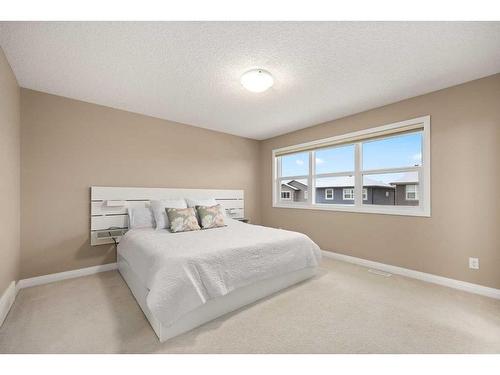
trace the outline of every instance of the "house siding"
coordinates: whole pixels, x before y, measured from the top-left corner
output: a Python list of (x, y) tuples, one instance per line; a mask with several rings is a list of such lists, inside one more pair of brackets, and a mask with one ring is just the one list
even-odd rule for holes
[(406, 185), (402, 184), (403, 185), (396, 185), (396, 205), (416, 206), (420, 205), (418, 200), (406, 200)]
[[(367, 199), (362, 202), (365, 204), (394, 205), (395, 199), (395, 194), (394, 189), (390, 188), (376, 187), (367, 187)], [(326, 188), (316, 188), (316, 203), (329, 204), (354, 204), (354, 200), (343, 200), (343, 191), (344, 187), (338, 187), (334, 188), (334, 200), (329, 200), (325, 199), (325, 190), (330, 188), (324, 187)], [(390, 195), (386, 197), (386, 192)]]
[(333, 204), (354, 204), (354, 200), (343, 200), (343, 188), (341, 187), (335, 187), (334, 190), (334, 198), (333, 200), (329, 200), (325, 199), (325, 190), (331, 188), (317, 188), (316, 191), (316, 203)]
[(294, 197), (294, 201), (297, 202), (303, 202), (305, 201), (304, 196), (304, 191), (300, 190), (296, 191), (295, 192)]
[[(368, 187), (368, 199), (363, 201), (364, 204), (388, 205), (395, 205), (395, 193), (394, 189), (390, 188), (376, 187)], [(388, 195), (385, 194), (388, 193)]]
[[(280, 194), (280, 201), (286, 202), (291, 201), (295, 201), (295, 190), (294, 190), (287, 186), (283, 186), (282, 184)], [(286, 191), (290, 192), (291, 199), (289, 200), (281, 199), (281, 192), (283, 192)]]
[(294, 197), (294, 201), (297, 202), (304, 202), (306, 201), (305, 196), (305, 192), (307, 189), (307, 185), (305, 185), (297, 181), (293, 180), (294, 181), (289, 182), (289, 186), (290, 185), (300, 190), (295, 191)]

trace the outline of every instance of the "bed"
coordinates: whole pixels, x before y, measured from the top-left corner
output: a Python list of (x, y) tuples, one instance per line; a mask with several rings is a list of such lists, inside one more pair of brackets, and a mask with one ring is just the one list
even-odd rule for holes
[[(272, 294), (315, 275), (321, 255), (319, 247), (304, 234), (243, 223), (232, 218), (245, 218), (244, 190), (230, 190), (132, 187), (109, 187), (91, 186), (90, 191), (90, 241), (92, 246), (97, 246), (118, 243), (117, 259), (119, 271), (157, 335), (162, 342), (188, 331), (207, 322)], [(152, 200), (213, 199), (223, 208), (226, 215), (225, 227), (177, 233), (150, 228), (130, 229), (129, 213), (131, 209), (151, 207)]]
[(161, 342), (181, 334), (205, 323), (315, 275), (321, 256), (318, 246), (305, 235), (300, 233), (248, 224), (227, 218), (225, 227), (191, 232), (173, 233), (151, 229), (131, 229), (122, 237), (118, 247), (118, 268)]

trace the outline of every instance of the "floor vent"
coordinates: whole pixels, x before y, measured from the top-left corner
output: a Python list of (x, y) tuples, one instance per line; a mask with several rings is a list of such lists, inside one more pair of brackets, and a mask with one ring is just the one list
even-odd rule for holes
[(393, 275), (390, 273), (375, 269), (368, 269), (368, 272), (381, 276), (387, 277), (391, 277)]

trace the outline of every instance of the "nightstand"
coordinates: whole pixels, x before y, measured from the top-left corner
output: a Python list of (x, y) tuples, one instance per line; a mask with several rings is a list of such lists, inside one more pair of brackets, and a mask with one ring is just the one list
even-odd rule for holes
[(93, 244), (99, 244), (114, 243), (115, 245), (119, 242), (121, 238), (128, 230), (128, 228), (108, 228), (110, 229), (99, 230), (95, 230), (91, 232)]

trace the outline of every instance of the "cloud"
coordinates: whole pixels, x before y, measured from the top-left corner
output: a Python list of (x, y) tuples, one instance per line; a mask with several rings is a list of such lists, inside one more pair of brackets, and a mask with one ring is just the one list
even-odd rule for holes
[(300, 166), (304, 165), (304, 161), (300, 159), (297, 159), (296, 162), (296, 164)]
[(317, 164), (321, 164), (325, 162), (326, 161), (322, 159), (317, 157), (316, 160), (316, 162)]

